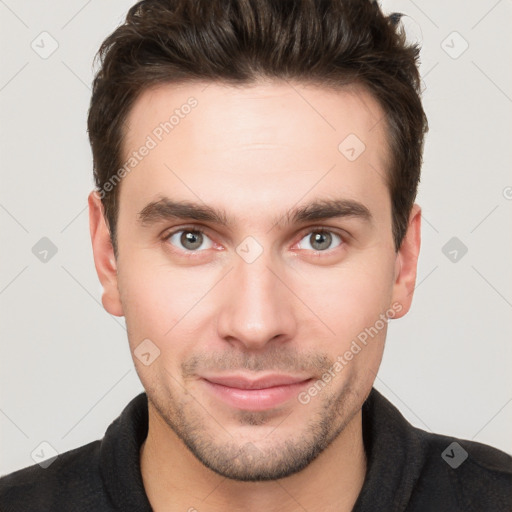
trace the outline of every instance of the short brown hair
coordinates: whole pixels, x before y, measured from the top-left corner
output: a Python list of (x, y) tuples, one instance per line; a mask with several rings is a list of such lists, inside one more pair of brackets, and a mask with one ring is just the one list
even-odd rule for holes
[(383, 15), (376, 1), (368, 0), (144, 0), (131, 7), (124, 22), (102, 44), (98, 52), (101, 66), (95, 77), (88, 119), (88, 130), (93, 156), (95, 182), (102, 199), (113, 245), (116, 250), (116, 223), (118, 212), (119, 187), (105, 187), (122, 165), (123, 127), (132, 106), (142, 92), (157, 84), (193, 81), (210, 81), (241, 85), (254, 83), (261, 78), (292, 80), (334, 89), (351, 84), (362, 86), (376, 98), (385, 112), (391, 164), (387, 176), (392, 206), (394, 243), (398, 251), (406, 231), (420, 176), (424, 136), (429, 127), (420, 99), (420, 78), (417, 66), (419, 46), (407, 44), (405, 34), (397, 28), (400, 14)]

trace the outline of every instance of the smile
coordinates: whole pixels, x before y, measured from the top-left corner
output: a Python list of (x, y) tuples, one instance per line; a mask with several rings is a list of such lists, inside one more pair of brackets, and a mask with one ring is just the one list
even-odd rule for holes
[(252, 379), (242, 375), (203, 376), (201, 380), (210, 393), (228, 405), (239, 409), (255, 411), (261, 411), (271, 409), (283, 404), (298, 395), (302, 389), (313, 379), (309, 377), (272, 374), (256, 379)]

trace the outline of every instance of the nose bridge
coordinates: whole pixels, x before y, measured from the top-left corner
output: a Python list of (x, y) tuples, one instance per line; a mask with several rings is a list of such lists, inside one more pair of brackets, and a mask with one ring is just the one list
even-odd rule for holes
[(239, 296), (243, 301), (243, 305), (253, 305), (249, 310), (255, 313), (259, 310), (261, 315), (266, 308), (272, 309), (272, 302), (278, 302), (276, 295), (280, 293), (278, 289), (275, 273), (271, 272), (272, 265), (268, 257), (262, 256), (250, 264), (244, 261), (239, 261), (235, 268), (235, 278), (239, 287)]
[(281, 281), (276, 275), (282, 273), (282, 267), (277, 264), (270, 251), (262, 251), (257, 257), (247, 258), (243, 251), (244, 247), (241, 243), (242, 252), (234, 259), (234, 267), (222, 291), (223, 297), (218, 323), (219, 335), (225, 339), (236, 340), (247, 348), (257, 349), (263, 347), (266, 343), (280, 335), (283, 339), (293, 336), (295, 328), (295, 321), (290, 293)]

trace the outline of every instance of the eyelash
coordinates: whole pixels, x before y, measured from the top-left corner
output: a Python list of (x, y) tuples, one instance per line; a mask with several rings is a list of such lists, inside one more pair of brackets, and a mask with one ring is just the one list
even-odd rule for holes
[[(316, 257), (326, 254), (329, 255), (346, 244), (346, 235), (334, 229), (320, 226), (317, 227), (313, 226), (300, 234), (299, 243), (306, 235), (316, 233), (326, 233), (333, 234), (340, 238), (340, 243), (337, 247), (323, 251), (309, 251)], [(162, 237), (162, 241), (169, 242), (170, 238), (174, 235), (181, 232), (189, 232), (198, 233), (206, 236), (211, 240), (206, 231), (193, 226), (184, 226), (167, 233)], [(181, 256), (194, 258), (202, 256), (201, 253), (206, 251), (205, 249), (197, 251), (183, 250), (179, 251)]]

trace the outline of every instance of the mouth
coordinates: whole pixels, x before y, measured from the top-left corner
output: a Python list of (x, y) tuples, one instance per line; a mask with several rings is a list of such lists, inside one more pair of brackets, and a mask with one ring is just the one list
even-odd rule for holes
[(210, 394), (232, 407), (243, 410), (260, 411), (272, 409), (284, 404), (297, 396), (303, 388), (307, 386), (313, 379), (309, 377), (278, 374), (270, 374), (257, 378), (251, 378), (246, 375), (234, 375), (202, 376), (201, 380)]

